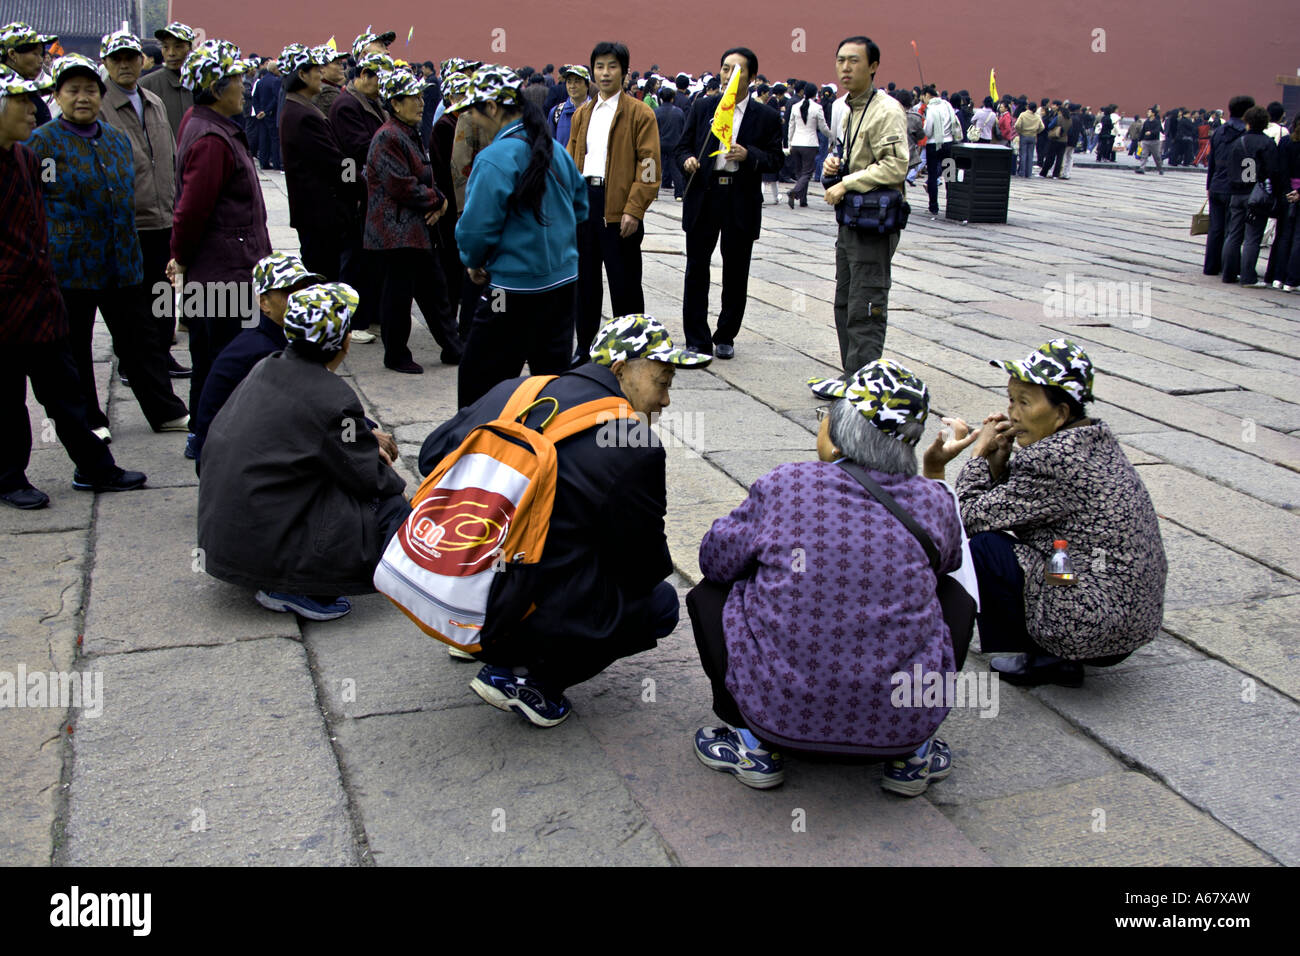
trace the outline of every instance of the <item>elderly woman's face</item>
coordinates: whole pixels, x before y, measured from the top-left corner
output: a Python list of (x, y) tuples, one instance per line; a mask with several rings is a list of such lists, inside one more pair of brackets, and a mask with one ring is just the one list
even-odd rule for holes
[(1050, 402), (1045, 389), (1041, 386), (1011, 378), (1008, 385), (1009, 405), (1007, 414), (1012, 426), (1012, 434), (1019, 446), (1025, 447), (1056, 432), (1068, 421), (1068, 407), (1062, 404), (1055, 405)]
[(423, 111), (423, 97), (413, 95), (394, 97), (390, 102), (392, 111), (401, 122), (413, 127), (419, 124)]
[(76, 75), (66, 78), (54, 96), (62, 113), (70, 122), (85, 125), (93, 123), (100, 110), (101, 96), (99, 85), (97, 80), (85, 75)]

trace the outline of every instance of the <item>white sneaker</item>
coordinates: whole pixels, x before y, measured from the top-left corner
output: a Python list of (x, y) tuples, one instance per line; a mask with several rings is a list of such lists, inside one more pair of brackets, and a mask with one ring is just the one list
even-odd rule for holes
[(1283, 283), (1279, 280), (1274, 280), (1271, 287), (1278, 290), (1282, 290), (1284, 288)]
[(1297, 291), (1300, 287), (1293, 286), (1287, 285), (1282, 286), (1283, 291), (1288, 293)]
[(363, 330), (351, 331), (351, 342), (358, 344), (368, 344), (374, 342), (376, 337), (373, 333)]
[(92, 429), (92, 434), (96, 435), (102, 441), (106, 443), (111, 443), (112, 437), (109, 429), (107, 426)]
[(189, 432), (190, 415), (185, 415), (175, 419), (161, 423), (156, 430), (159, 432)]
[(477, 662), (478, 660), (475, 656), (455, 646), (448, 645), (448, 655), (451, 659), (463, 661)]

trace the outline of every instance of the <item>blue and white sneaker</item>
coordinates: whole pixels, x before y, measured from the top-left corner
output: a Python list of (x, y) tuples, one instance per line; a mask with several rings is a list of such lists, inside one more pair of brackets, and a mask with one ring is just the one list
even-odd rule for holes
[(327, 621), (339, 618), (349, 613), (352, 607), (347, 597), (340, 597), (331, 603), (324, 604), (304, 595), (297, 595), (259, 590), (254, 597), (263, 607), (276, 612), (292, 612), (304, 618), (316, 621)]
[(533, 724), (540, 727), (553, 727), (564, 721), (572, 711), (572, 704), (562, 695), (558, 701), (552, 700), (526, 676), (516, 676), (510, 668), (484, 665), (468, 686), (484, 701), (501, 710), (516, 710)]
[(733, 773), (740, 782), (751, 788), (767, 789), (779, 786), (784, 781), (783, 760), (779, 752), (749, 747), (742, 739), (739, 732), (722, 727), (703, 727), (696, 732), (694, 743), (695, 754), (705, 766), (723, 772)]
[(937, 737), (933, 737), (916, 752), (906, 759), (893, 760), (886, 766), (882, 784), (884, 790), (906, 796), (918, 796), (925, 792), (930, 782), (946, 778), (952, 771), (952, 756), (949, 746)]

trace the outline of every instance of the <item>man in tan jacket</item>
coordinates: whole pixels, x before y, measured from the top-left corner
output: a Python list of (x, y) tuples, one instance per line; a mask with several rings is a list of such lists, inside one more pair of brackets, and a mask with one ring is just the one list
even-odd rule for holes
[(579, 271), (579, 307), (577, 321), (577, 355), (585, 357), (600, 325), (603, 291), (601, 280), (602, 262), (608, 279), (613, 317), (644, 313), (641, 250), (644, 214), (657, 195), (661, 176), (660, 144), (656, 116), (647, 105), (622, 91), (629, 66), (629, 52), (625, 44), (603, 41), (594, 47), (590, 65), (597, 96), (584, 104), (573, 114), (568, 150), (587, 183), (590, 216), (578, 229)]

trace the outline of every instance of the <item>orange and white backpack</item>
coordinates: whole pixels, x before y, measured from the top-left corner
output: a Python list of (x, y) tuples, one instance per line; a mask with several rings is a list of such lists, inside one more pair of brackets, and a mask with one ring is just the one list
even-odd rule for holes
[[(555, 444), (590, 428), (636, 415), (625, 399), (613, 396), (581, 404), (560, 413), (555, 398), (537, 396), (556, 376), (532, 376), (518, 387), (496, 420), (478, 426), (424, 479), (412, 501), (412, 512), (389, 543), (373, 577), (376, 589), (390, 598), (427, 635), (472, 653), (481, 650), (485, 627), (495, 633), (518, 622), (534, 609), (516, 600), (493, 602), (496, 576), (526, 574), (543, 556), (556, 490), (557, 461)], [(536, 430), (521, 423), (532, 410), (549, 402), (556, 407)]]

